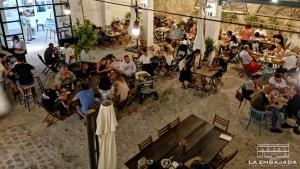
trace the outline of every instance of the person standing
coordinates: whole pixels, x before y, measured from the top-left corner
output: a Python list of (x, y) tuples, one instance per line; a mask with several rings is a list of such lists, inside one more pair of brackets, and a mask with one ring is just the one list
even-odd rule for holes
[(27, 12), (23, 11), (25, 12), (21, 12), (19, 13), (22, 25), (24, 31), (23, 31), (26, 38), (25, 40), (27, 41), (31, 41), (32, 39), (32, 32), (31, 23), (29, 18)]
[(248, 43), (250, 39), (253, 35), (253, 33), (252, 29), (250, 25), (246, 25), (240, 32), (240, 34), (239, 32), (242, 47), (247, 44), (248, 44)]
[(27, 52), (26, 45), (24, 41), (19, 38), (19, 36), (15, 35), (13, 37), (13, 45), (11, 51), (17, 59), (20, 58), (26, 62), (26, 58), (25, 56)]

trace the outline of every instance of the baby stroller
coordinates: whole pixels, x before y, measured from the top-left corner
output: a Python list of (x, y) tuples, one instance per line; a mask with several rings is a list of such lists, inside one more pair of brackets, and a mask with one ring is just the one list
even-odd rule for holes
[(137, 81), (136, 84), (138, 92), (137, 93), (140, 100), (139, 100), (142, 105), (143, 102), (146, 94), (147, 95), (153, 95), (154, 99), (157, 100), (158, 100), (158, 95), (156, 91), (154, 89), (155, 81), (151, 76), (150, 74), (145, 71), (140, 71), (135, 73), (135, 77)]

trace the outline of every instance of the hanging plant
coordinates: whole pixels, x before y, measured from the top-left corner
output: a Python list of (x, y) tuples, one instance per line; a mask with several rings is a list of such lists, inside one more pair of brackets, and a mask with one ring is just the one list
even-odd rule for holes
[(237, 15), (233, 13), (223, 12), (222, 11), (222, 15), (220, 16), (222, 16), (222, 20), (227, 21), (234, 21), (239, 19)]
[(125, 16), (126, 21), (127, 20), (131, 20), (131, 12), (127, 12)]
[(255, 15), (248, 15), (246, 16), (245, 16), (244, 20), (247, 24), (254, 25), (258, 25), (259, 24), (258, 21), (259, 23), (259, 18)]
[(77, 17), (75, 25), (73, 27), (74, 37), (75, 37), (77, 42), (76, 43), (74, 48), (75, 50), (75, 54), (78, 60), (80, 60), (81, 54), (83, 51), (86, 55), (87, 53), (91, 59), (94, 59), (94, 57), (90, 56), (89, 53), (90, 51), (95, 49), (96, 47), (97, 42), (98, 38), (97, 33), (94, 31), (93, 26), (93, 25), (89, 20), (85, 19), (84, 19), (81, 23)]
[(279, 24), (277, 18), (273, 17), (269, 17), (267, 20), (267, 22), (270, 26), (271, 25), (272, 28), (276, 28)]

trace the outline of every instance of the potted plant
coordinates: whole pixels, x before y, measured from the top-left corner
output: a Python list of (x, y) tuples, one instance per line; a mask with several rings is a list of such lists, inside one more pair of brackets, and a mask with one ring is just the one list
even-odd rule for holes
[(80, 61), (81, 55), (82, 51), (83, 52), (88, 55), (91, 59), (96, 59), (89, 54), (90, 51), (95, 49), (96, 47), (97, 42), (98, 38), (97, 34), (93, 28), (93, 24), (89, 21), (90, 20), (84, 19), (81, 23), (77, 17), (75, 25), (73, 27), (73, 31), (76, 42), (74, 48), (76, 58)]
[(205, 49), (204, 56), (204, 60), (207, 60), (210, 55), (215, 48), (213, 39), (209, 37), (205, 38)]

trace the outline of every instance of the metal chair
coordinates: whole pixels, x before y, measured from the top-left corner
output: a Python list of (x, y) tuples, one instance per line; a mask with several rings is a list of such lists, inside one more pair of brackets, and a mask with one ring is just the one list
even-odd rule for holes
[[(33, 84), (27, 87), (25, 87), (23, 88), (24, 92), (24, 98), (23, 96), (25, 108), (26, 109), (27, 107), (30, 113), (30, 107), (29, 98), (32, 97), (35, 104), (38, 104), (39, 107), (39, 105), (37, 99), (37, 95), (35, 89), (35, 87), (34, 82)], [(31, 91), (31, 95), (30, 93)]]
[(268, 119), (268, 112), (257, 110), (251, 106), (250, 109), (250, 117), (248, 123), (246, 127), (246, 131), (247, 130), (251, 122), (253, 122), (254, 124), (255, 121), (258, 122), (260, 127), (259, 131), (259, 135), (260, 137), (262, 125), (266, 122), (267, 125)]
[(214, 121), (213, 119), (213, 124), (217, 123), (218, 124), (226, 128), (225, 129), (224, 131), (227, 131), (230, 123), (230, 120), (227, 120), (216, 114), (215, 113)]
[(173, 128), (179, 125), (180, 121), (180, 117), (177, 117), (175, 120), (170, 123), (169, 124), (170, 128)]
[(147, 139), (142, 142), (143, 143), (138, 144), (139, 150), (141, 151), (146, 148), (146, 147), (152, 143), (153, 143), (152, 135), (151, 137), (150, 135)]
[(158, 137), (160, 137), (169, 131), (170, 127), (169, 123), (168, 125), (167, 125), (156, 132), (158, 132)]
[(38, 54), (38, 56), (41, 62), (46, 66), (44, 70), (43, 69), (42, 73), (47, 74), (51, 69), (47, 63), (46, 65), (46, 63), (40, 54)]

